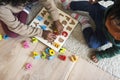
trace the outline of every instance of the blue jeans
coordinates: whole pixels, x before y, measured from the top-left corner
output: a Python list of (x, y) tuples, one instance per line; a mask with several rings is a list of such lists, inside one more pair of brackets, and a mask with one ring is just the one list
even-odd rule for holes
[(74, 11), (78, 10), (83, 11), (89, 12), (89, 14), (94, 21), (96, 26), (96, 28), (94, 32), (93, 29), (90, 27), (87, 28), (83, 30), (83, 34), (85, 38), (85, 39), (87, 42), (89, 46), (90, 47), (95, 49), (107, 43), (108, 42), (104, 34), (102, 29), (104, 25), (103, 21), (104, 19), (104, 13), (106, 8), (102, 6), (98, 3), (94, 4), (91, 4), (87, 1), (72, 1), (70, 4), (70, 9)]

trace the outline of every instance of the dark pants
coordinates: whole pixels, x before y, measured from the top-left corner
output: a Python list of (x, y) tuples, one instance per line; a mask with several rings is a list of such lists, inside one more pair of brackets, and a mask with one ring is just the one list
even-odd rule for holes
[(107, 43), (108, 42), (104, 34), (102, 29), (104, 25), (103, 22), (104, 17), (104, 13), (106, 8), (102, 6), (98, 3), (94, 4), (91, 4), (87, 1), (72, 1), (70, 4), (70, 9), (74, 11), (78, 10), (83, 11), (89, 12), (89, 14), (92, 18), (94, 21), (96, 26), (96, 30), (94, 32), (93, 29), (90, 27), (89, 27), (83, 30), (83, 34), (89, 46), (89, 47), (97, 49), (95, 48), (97, 48)]
[[(9, 30), (7, 25), (2, 21), (0, 21), (2, 25), (4, 32), (10, 37), (15, 38), (19, 36), (20, 35)], [(20, 22), (24, 23), (25, 25), (26, 23), (28, 14), (26, 12), (22, 11), (19, 13), (13, 15), (16, 16)]]

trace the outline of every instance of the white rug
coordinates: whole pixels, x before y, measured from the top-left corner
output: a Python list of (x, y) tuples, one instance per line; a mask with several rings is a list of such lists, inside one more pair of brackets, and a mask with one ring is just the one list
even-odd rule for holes
[[(92, 64), (97, 66), (99, 68), (109, 73), (119, 79), (120, 79), (120, 66), (119, 68), (120, 64), (120, 55), (115, 56), (111, 58), (108, 58), (101, 60), (97, 63), (92, 62), (89, 58), (89, 56), (92, 52), (92, 49), (88, 48), (88, 47), (84, 39), (83, 34), (81, 31), (80, 25), (78, 25), (73, 31), (69, 38), (68, 39), (63, 46), (64, 47), (68, 49), (66, 50), (70, 50), (69, 51), (78, 55)], [(100, 2), (100, 4), (104, 5), (106, 7), (111, 4), (113, 3), (111, 2), (107, 1), (109, 2), (102, 2), (104, 1)]]
[(65, 43), (63, 46), (64, 47), (71, 52), (76, 54), (80, 56), (81, 57), (94, 65), (95, 65), (99, 68), (105, 71), (118, 78), (120, 78), (120, 66), (119, 68), (120, 64), (120, 55), (114, 57), (101, 60), (97, 63), (93, 63), (89, 58), (89, 54), (90, 55), (92, 50), (91, 49), (87, 47), (86, 43), (83, 37), (83, 35), (81, 31), (79, 24), (73, 31), (69, 38)]

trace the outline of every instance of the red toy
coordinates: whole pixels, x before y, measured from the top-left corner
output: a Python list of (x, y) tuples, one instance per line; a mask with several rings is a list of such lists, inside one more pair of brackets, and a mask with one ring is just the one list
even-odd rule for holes
[(65, 61), (66, 60), (66, 56), (64, 55), (60, 55), (57, 57), (61, 60)]

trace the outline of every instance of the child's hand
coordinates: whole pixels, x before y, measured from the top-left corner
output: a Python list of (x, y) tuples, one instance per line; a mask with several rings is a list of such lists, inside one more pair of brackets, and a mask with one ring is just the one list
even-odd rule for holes
[(58, 31), (58, 34), (61, 34), (63, 30), (64, 27), (63, 26), (60, 22), (59, 20), (55, 21), (54, 22), (53, 29), (54, 31)]
[(56, 35), (52, 33), (52, 32), (48, 30), (44, 30), (42, 36), (44, 39), (48, 40), (48, 42), (52, 42), (56, 39)]

